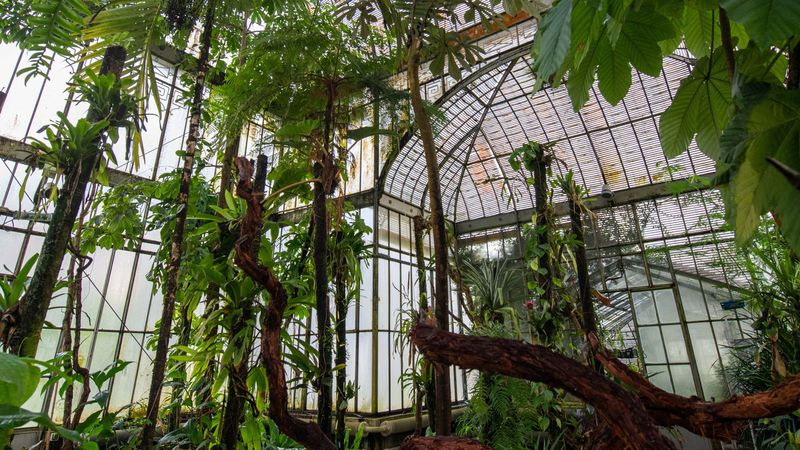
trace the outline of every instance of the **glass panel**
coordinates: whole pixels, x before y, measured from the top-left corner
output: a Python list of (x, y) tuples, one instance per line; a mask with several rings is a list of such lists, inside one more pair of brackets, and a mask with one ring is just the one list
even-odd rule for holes
[(357, 391), (358, 411), (363, 412), (371, 412), (372, 367), (372, 333), (359, 333), (358, 336), (359, 343), (357, 365), (358, 363), (358, 382)]
[(667, 365), (651, 365), (647, 364), (647, 376), (648, 380), (658, 387), (669, 392), (674, 392), (671, 384), (669, 371)]
[(705, 305), (705, 302), (699, 282), (690, 278), (679, 276), (678, 281), (679, 292), (685, 315), (687, 321), (692, 321), (707, 320), (708, 316)]
[(390, 407), (390, 385), (394, 383), (390, 376), (389, 370), (392, 352), (390, 346), (389, 332), (378, 332), (378, 350), (377, 354), (379, 358), (377, 365), (378, 367), (378, 379), (376, 381), (378, 385), (378, 411), (387, 411)]
[(110, 275), (100, 322), (100, 329), (116, 330), (120, 328), (121, 322), (120, 320), (124, 312), (135, 254), (131, 252), (123, 251), (117, 251), (114, 256), (113, 265)]
[(714, 340), (711, 327), (709, 323), (693, 323), (689, 325), (689, 331), (704, 395), (706, 400), (719, 399), (727, 398), (727, 393), (721, 373), (722, 366), (719, 363), (719, 358), (717, 352), (717, 346)]
[(651, 291), (647, 291), (643, 292), (635, 292), (631, 293), (638, 325), (646, 325), (658, 323), (658, 319), (653, 301), (653, 295)]
[(690, 365), (671, 365), (670, 368), (675, 389), (675, 393), (687, 397), (697, 395)]
[(662, 327), (662, 333), (667, 353), (667, 356), (670, 363), (688, 363), (689, 360), (684, 337), (680, 325), (668, 325)]
[(126, 318), (126, 326), (129, 331), (144, 331), (145, 324), (147, 320), (147, 312), (150, 302), (153, 286), (151, 282), (146, 279), (146, 275), (153, 265), (153, 257), (148, 255), (141, 255), (139, 259), (137, 267)]
[(672, 290), (662, 289), (660, 290), (653, 291), (655, 298), (655, 302), (657, 306), (660, 323), (677, 323), (679, 320), (676, 306)]
[(641, 342), (642, 350), (644, 354), (644, 359), (646, 363), (666, 363), (666, 359), (663, 346), (660, 332), (658, 327), (655, 326), (639, 327), (639, 334)]

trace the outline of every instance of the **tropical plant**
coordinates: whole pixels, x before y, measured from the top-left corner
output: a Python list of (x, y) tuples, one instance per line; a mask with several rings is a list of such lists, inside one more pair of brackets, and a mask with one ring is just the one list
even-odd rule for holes
[[(457, 431), (459, 435), (475, 437), (497, 449), (543, 448), (546, 444), (553, 448), (563, 447), (569, 439), (574, 439), (576, 433), (577, 421), (563, 409), (564, 392), (559, 390), (550, 388), (546, 385), (515, 378), (487, 373), (480, 373), (472, 390), (467, 409), (457, 422)], [(503, 338), (512, 338), (509, 327), (496, 322), (490, 322), (473, 330), (473, 334)]]
[(91, 76), (91, 82), (80, 84), (81, 98), (90, 104), (86, 119), (79, 119), (74, 125), (62, 114), (54, 128), (46, 131), (48, 142), (36, 142), (35, 146), (42, 150), (48, 159), (64, 169), (64, 186), (55, 206), (35, 270), (25, 294), (16, 305), (16, 324), (13, 334), (2, 337), (13, 353), (30, 357), (35, 356), (46, 313), (58, 279), (58, 273), (89, 182), (96, 166), (102, 161), (102, 154), (109, 154), (106, 139), (114, 140), (119, 135), (114, 131), (109, 132), (111, 127), (130, 124), (130, 99), (123, 91), (120, 76), (126, 57), (126, 51), (120, 47), (108, 47), (99, 76)]
[[(328, 198), (335, 193), (342, 194), (349, 157), (344, 138), (358, 139), (387, 132), (383, 130), (346, 130), (349, 123), (364, 112), (359, 102), (369, 99), (377, 105), (379, 93), (388, 91), (380, 80), (388, 74), (384, 58), (374, 54), (374, 45), (382, 45), (375, 38), (357, 39), (346, 25), (337, 22), (331, 8), (320, 5), (312, 10), (305, 8), (288, 8), (269, 17), (265, 29), (252, 38), (245, 54), (245, 62), (220, 92), (220, 110), (224, 112), (221, 128), (236, 130), (247, 120), (260, 115), (271, 123), (275, 142), (282, 147), (283, 153), (279, 158), (282, 182), (271, 187), (278, 190), (282, 183), (302, 183), (306, 180), (313, 182), (311, 248), (314, 266), (314, 286), (315, 290), (320, 380), (317, 386), (319, 390), (318, 421), (326, 433), (332, 433), (333, 388), (331, 316), (328, 303), (329, 267), (331, 260), (328, 243), (331, 218)], [(342, 223), (342, 209), (337, 206), (332, 223)]]
[(671, 55), (682, 42), (694, 58), (692, 74), (683, 80), (670, 105), (660, 118), (660, 141), (668, 159), (685, 152), (693, 138), (701, 151), (717, 163), (717, 175), (714, 183), (722, 188), (729, 221), (734, 227), (737, 243), (744, 244), (751, 240), (763, 214), (773, 212), (780, 220), (782, 233), (795, 251), (800, 250), (800, 211), (795, 207), (800, 196), (800, 157), (796, 151), (799, 125), (800, 94), (796, 93), (800, 80), (800, 7), (794, 2), (761, 2), (757, 4), (739, 0), (718, 0), (699, 2), (673, 2), (650, 0), (635, 2), (560, 0), (544, 14), (534, 42), (534, 68), (541, 87), (546, 81), (558, 86), (564, 79), (576, 111), (585, 104), (596, 75), (601, 95), (614, 105), (624, 98), (631, 86), (631, 67), (648, 76), (660, 76), (663, 58)]
[[(33, 421), (68, 441), (70, 446), (75, 443), (78, 449), (91, 450), (100, 448), (95, 440), (113, 437), (113, 431), (118, 420), (118, 414), (126, 408), (111, 414), (105, 407), (110, 395), (108, 390), (103, 388), (107, 382), (124, 369), (131, 362), (117, 361), (99, 371), (83, 374), (70, 370), (65, 370), (65, 362), (72, 359), (72, 352), (65, 352), (48, 361), (38, 361), (6, 353), (0, 353), (0, 365), (3, 375), (0, 381), (0, 436), (0, 448), (6, 449), (9, 444), (7, 431)], [(74, 383), (81, 383), (86, 390), (93, 383), (98, 392), (91, 400), (86, 400), (81, 406), (97, 405), (98, 410), (83, 418), (71, 429), (57, 425), (44, 413), (27, 411), (21, 407), (40, 385), (43, 392), (53, 386), (59, 386), (58, 395), (63, 396)]]
[[(518, 301), (514, 303), (511, 293), (516, 284), (520, 284), (522, 274), (510, 265), (509, 261), (504, 259), (479, 262), (475, 264), (466, 260), (462, 261), (461, 268), (461, 275), (465, 283), (472, 292), (471, 296), (476, 310), (474, 313), (482, 318), (482, 323), (497, 323), (510, 325), (520, 336), (519, 320), (516, 308), (520, 306)], [(511, 320), (506, 323), (505, 317)]]
[[(732, 391), (738, 394), (748, 394), (769, 390), (784, 380), (787, 375), (800, 372), (800, 323), (797, 318), (800, 313), (800, 262), (771, 218), (763, 218), (749, 246), (737, 252), (734, 264), (727, 262), (726, 267), (734, 273), (745, 276), (749, 284), (746, 290), (740, 293), (745, 304), (755, 318), (752, 324), (753, 330), (745, 335), (744, 339), (736, 342), (729, 348), (730, 358), (725, 365), (724, 374)], [(742, 437), (744, 442), (752, 440), (758, 447), (781, 448), (796, 448), (800, 419), (796, 413), (769, 419), (765, 419), (752, 424), (752, 435)]]

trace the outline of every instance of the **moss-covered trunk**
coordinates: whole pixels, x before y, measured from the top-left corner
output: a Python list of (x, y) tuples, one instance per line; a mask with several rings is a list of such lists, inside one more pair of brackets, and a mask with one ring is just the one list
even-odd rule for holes
[[(9, 338), (9, 350), (21, 356), (35, 357), (44, 322), (76, 219), (94, 168), (102, 151), (101, 140), (94, 142), (94, 151), (87, 151), (76, 160), (68, 162), (64, 168), (64, 180), (40, 253), (37, 265), (25, 295), (21, 299), (18, 305), (18, 323), (14, 332)], [(121, 75), (127, 54), (123, 47), (111, 46), (106, 49), (99, 74), (114, 74), (118, 79)], [(90, 108), (87, 118), (92, 123), (107, 119), (100, 116), (95, 109)]]
[(166, 286), (164, 291), (163, 306), (155, 357), (153, 363), (153, 370), (146, 414), (146, 422), (143, 428), (140, 445), (143, 450), (152, 449), (164, 377), (176, 297), (178, 288), (184, 236), (188, 210), (189, 192), (194, 164), (195, 154), (199, 137), (200, 123), (211, 42), (217, 0), (210, 0), (207, 6), (204, 21), (204, 28), (201, 38), (201, 49), (199, 57), (191, 108), (190, 125), (181, 178), (181, 182), (177, 201), (179, 208), (175, 221), (175, 226), (172, 239)]
[[(409, 45), (407, 70), (408, 74), (409, 93), (416, 123), (423, 146), (427, 169), (429, 200), (431, 212), (430, 218), (433, 238), (433, 251), (435, 260), (434, 281), (434, 310), (437, 326), (444, 331), (449, 331), (449, 317), (448, 254), (446, 230), (442, 201), (437, 151), (430, 119), (428, 115), (422, 98), (419, 77), (419, 70), (421, 39), (413, 34)], [(437, 421), (435, 430), (438, 436), (450, 435), (451, 415), (451, 400), (449, 366), (437, 366), (435, 377), (436, 417)]]

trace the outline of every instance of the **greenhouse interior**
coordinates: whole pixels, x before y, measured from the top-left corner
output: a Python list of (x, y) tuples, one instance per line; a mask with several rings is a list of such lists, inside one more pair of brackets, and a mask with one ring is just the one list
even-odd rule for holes
[(286, 0), (3, 0), (0, 82), (0, 444), (1, 449), (800, 449), (800, 73), (800, 4), (795, 0)]

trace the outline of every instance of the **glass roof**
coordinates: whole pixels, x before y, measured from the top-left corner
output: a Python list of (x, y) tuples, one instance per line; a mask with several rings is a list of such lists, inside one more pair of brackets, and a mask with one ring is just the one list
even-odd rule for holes
[[(671, 160), (665, 160), (659, 141), (658, 126), (659, 116), (668, 106), (680, 83), (692, 71), (691, 59), (677, 54), (664, 59), (660, 77), (652, 77), (633, 71), (633, 82), (629, 93), (618, 105), (612, 106), (602, 98), (595, 82), (587, 102), (578, 113), (573, 110), (566, 86), (544, 88), (532, 94), (535, 78), (531, 69), (530, 42), (526, 42), (486, 63), (449, 89), (436, 103), (446, 115), (447, 121), (436, 137), (438, 147), (444, 210), (448, 218), (455, 223), (523, 210), (533, 206), (533, 194), (522, 176), (509, 167), (508, 156), (512, 150), (530, 141), (556, 144), (557, 163), (553, 170), (561, 174), (572, 168), (578, 181), (596, 195), (606, 183), (614, 191), (712, 173), (715, 165), (692, 144), (689, 152)], [(415, 135), (386, 169), (385, 192), (427, 209), (427, 177), (421, 141)], [(560, 202), (565, 198), (557, 191), (553, 201)]]

